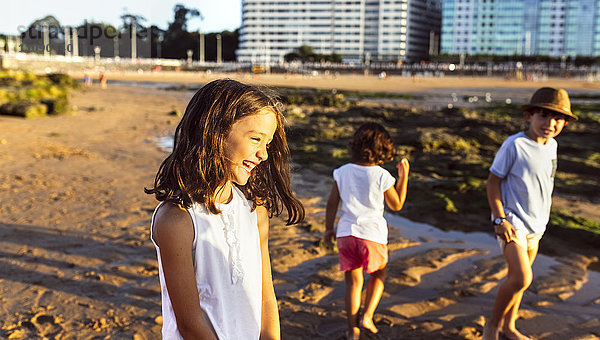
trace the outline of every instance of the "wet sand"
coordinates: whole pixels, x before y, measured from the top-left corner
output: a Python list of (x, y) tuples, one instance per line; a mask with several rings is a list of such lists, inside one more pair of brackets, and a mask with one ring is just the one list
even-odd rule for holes
[[(499, 285), (505, 277), (507, 269), (498, 244), (492, 233), (452, 231), (445, 232), (430, 225), (414, 222), (395, 214), (385, 213), (390, 227), (390, 259), (385, 291), (374, 318), (382, 339), (480, 339), (485, 318), (489, 316)], [(276, 289), (280, 303), (284, 330), (288, 332), (286, 338), (303, 339), (308, 332), (312, 338), (327, 339), (341, 339), (346, 326), (344, 315), (344, 287), (343, 274), (339, 270), (337, 255), (316, 246), (324, 223), (324, 211), (331, 180), (309, 172), (295, 181), (306, 195), (312, 197), (308, 225), (291, 236), (304, 256), (298, 256), (299, 251), (289, 252), (289, 231), (277, 225), (273, 234), (286, 233), (278, 238), (272, 237), (270, 245), (274, 257), (273, 268), (277, 280)], [(524, 297), (516, 326), (525, 333), (540, 339), (598, 339), (600, 335), (600, 273), (587, 270), (588, 265), (597, 258), (582, 256), (564, 256), (550, 257), (539, 253), (534, 266), (534, 282)], [(377, 338), (365, 334), (364, 339)]]
[[(0, 270), (0, 337), (15, 339), (45, 338), (68, 339), (115, 338), (156, 339), (160, 336), (160, 293), (155, 252), (149, 237), (149, 220), (156, 203), (142, 188), (151, 185), (156, 171), (166, 152), (157, 147), (156, 138), (172, 135), (179, 118), (167, 114), (174, 109), (183, 110), (192, 93), (138, 88), (110, 87), (105, 91), (95, 88), (73, 93), (71, 102), (78, 107), (72, 115), (29, 120), (0, 116)], [(375, 317), (383, 339), (475, 339), (480, 337), (485, 316), (489, 314), (497, 288), (507, 270), (491, 234), (442, 232), (430, 226), (413, 223), (394, 215), (389, 215), (391, 256), (386, 291)], [(324, 206), (331, 179), (305, 169), (294, 174), (294, 186), (308, 209), (306, 224), (287, 228), (281, 218), (272, 218), (270, 240), (275, 287), (279, 302), (283, 339), (342, 339), (345, 329), (343, 306), (343, 275), (339, 270), (336, 255), (318, 245), (324, 222)], [(542, 339), (595, 339), (600, 337), (600, 274), (586, 270), (593, 257), (576, 256), (548, 257), (541, 254), (534, 266), (534, 284), (526, 293), (518, 325), (524, 332)], [(595, 219), (598, 209), (589, 211)]]

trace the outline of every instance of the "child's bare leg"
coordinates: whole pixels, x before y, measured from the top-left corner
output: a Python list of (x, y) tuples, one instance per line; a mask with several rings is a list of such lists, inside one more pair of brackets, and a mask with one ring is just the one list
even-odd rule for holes
[(387, 270), (385, 267), (381, 269), (372, 273), (371, 273), (368, 284), (366, 293), (365, 310), (361, 324), (364, 327), (374, 333), (379, 332), (373, 322), (373, 316), (376, 309), (383, 293), (384, 289), (384, 283), (386, 275)]
[[(518, 311), (524, 291), (520, 293), (508, 312), (505, 316), (503, 320), (502, 331), (505, 337), (509, 339), (528, 340), (531, 339), (519, 332), (516, 328), (516, 321), (518, 317)], [(530, 266), (532, 266), (538, 251), (538, 247), (527, 249), (527, 252)]]
[(522, 297), (524, 292), (519, 292), (515, 298), (515, 299), (509, 308), (501, 323), (500, 327), (502, 331), (502, 335), (506, 338), (513, 340), (526, 340), (530, 339), (522, 334), (516, 329), (515, 322), (518, 317), (518, 311)]
[[(527, 252), (520, 246), (514, 242), (510, 242), (505, 246), (504, 255), (508, 265), (508, 273), (507, 278), (500, 287), (495, 302), (491, 318), (486, 323), (483, 334), (483, 340), (497, 340), (500, 327), (502, 322), (507, 315), (513, 307), (518, 309), (517, 300), (520, 301), (522, 294), (527, 288), (531, 282), (532, 278), (531, 266)], [(509, 325), (511, 320), (507, 320)]]
[(358, 313), (361, 303), (361, 297), (363, 282), (363, 277), (362, 268), (358, 268), (356, 269), (345, 272), (345, 285), (346, 283), (345, 296), (346, 310), (349, 334), (358, 339), (361, 330), (358, 327)]

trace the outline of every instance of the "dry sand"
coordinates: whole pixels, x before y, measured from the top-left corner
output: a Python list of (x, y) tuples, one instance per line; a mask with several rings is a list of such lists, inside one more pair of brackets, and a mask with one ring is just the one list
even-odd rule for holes
[[(509, 79), (491, 77), (447, 76), (443, 78), (431, 77), (412, 78), (408, 77), (390, 76), (384, 79), (380, 79), (376, 76), (348, 75), (328, 76), (313, 76), (294, 74), (266, 74), (230, 73), (226, 74), (197, 72), (177, 72), (135, 73), (113, 72), (108, 74), (108, 81), (157, 82), (188, 84), (203, 84), (219, 78), (227, 77), (247, 83), (270, 86), (305, 87), (329, 89), (333, 88), (347, 90), (376, 91), (410, 93), (421, 92), (436, 88), (528, 88), (533, 89), (545, 86), (585, 90), (600, 90), (600, 83), (580, 80), (558, 79), (550, 79), (543, 81), (521, 81)], [(73, 72), (72, 76), (83, 79), (83, 74)]]
[[(155, 251), (149, 239), (149, 220), (156, 203), (142, 188), (151, 185), (156, 169), (166, 154), (156, 146), (156, 138), (171, 135), (179, 118), (167, 114), (175, 108), (183, 111), (191, 93), (122, 87), (111, 87), (107, 90), (92, 89), (75, 92), (71, 102), (78, 107), (75, 114), (31, 120), (0, 116), (0, 299), (0, 338), (20, 339), (39, 338), (73, 339), (110, 338), (156, 339), (160, 337), (160, 296)], [(390, 215), (390, 223), (400, 227), (391, 231), (389, 276), (384, 296), (375, 318), (383, 339), (474, 339), (480, 337), (484, 316), (488, 316), (498, 286), (505, 274), (506, 268), (492, 237), (487, 234), (446, 233)], [(270, 243), (275, 286), (279, 302), (284, 339), (341, 339), (345, 330), (343, 307), (343, 275), (338, 269), (336, 256), (318, 246), (324, 218), (324, 204), (331, 180), (304, 170), (294, 175), (294, 186), (308, 208), (307, 222), (300, 226), (286, 227), (280, 218), (272, 219)], [(526, 294), (518, 325), (524, 332), (542, 339), (598, 339), (600, 335), (600, 274), (586, 270), (591, 257), (552, 258), (541, 256), (536, 263), (534, 284)]]

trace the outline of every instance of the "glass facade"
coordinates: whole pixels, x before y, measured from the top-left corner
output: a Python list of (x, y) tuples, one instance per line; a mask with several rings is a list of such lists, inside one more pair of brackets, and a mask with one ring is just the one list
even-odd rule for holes
[(444, 0), (442, 8), (442, 26), (441, 53), (463, 54), (527, 55), (572, 56), (600, 56), (600, 0)]

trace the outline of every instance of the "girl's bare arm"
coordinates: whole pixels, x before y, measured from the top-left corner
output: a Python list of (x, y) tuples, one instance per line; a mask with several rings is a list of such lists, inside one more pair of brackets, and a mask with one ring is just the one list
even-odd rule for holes
[(407, 193), (407, 186), (409, 170), (409, 163), (407, 159), (402, 159), (396, 166), (398, 169), (398, 179), (395, 185), (384, 192), (384, 199), (389, 208), (395, 211), (401, 210), (405, 202)]
[(338, 188), (336, 182), (334, 182), (327, 202), (326, 209), (326, 219), (325, 224), (326, 228), (324, 236), (324, 241), (327, 246), (331, 246), (335, 237), (334, 228), (335, 219), (340, 200), (341, 200)]
[(268, 246), (269, 224), (268, 212), (262, 205), (256, 208), (257, 214), (260, 239), (262, 262), (262, 303), (261, 330), (260, 339), (280, 339), (280, 325), (278, 307), (273, 286), (269, 250)]
[(189, 214), (184, 208), (172, 203), (165, 203), (158, 210), (155, 221), (154, 238), (159, 247), (165, 280), (176, 319), (178, 330), (184, 339), (218, 339), (212, 330), (212, 326), (205, 321), (200, 305), (193, 266), (192, 253), (192, 245), (194, 237), (193, 223)]

